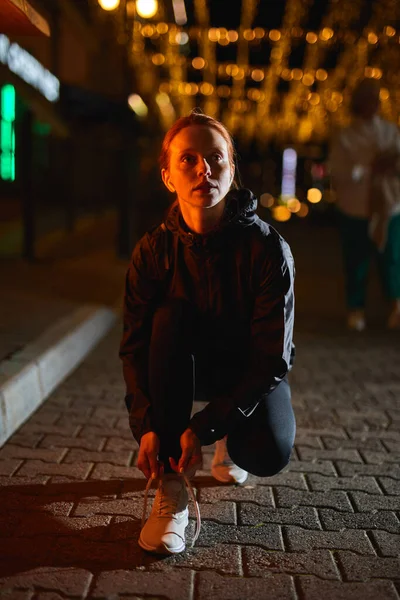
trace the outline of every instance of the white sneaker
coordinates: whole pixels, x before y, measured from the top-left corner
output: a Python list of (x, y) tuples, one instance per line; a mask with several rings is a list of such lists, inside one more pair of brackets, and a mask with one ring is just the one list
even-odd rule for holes
[(365, 330), (366, 326), (365, 315), (363, 310), (359, 309), (360, 310), (354, 310), (349, 312), (347, 320), (347, 327), (351, 330), (360, 332)]
[(248, 472), (242, 469), (233, 462), (228, 453), (226, 443), (226, 437), (216, 442), (216, 448), (212, 463), (211, 471), (214, 478), (223, 483), (244, 483), (248, 476)]
[(185, 530), (188, 524), (188, 496), (186, 488), (185, 481), (181, 476), (173, 474), (167, 474), (160, 479), (158, 488), (150, 515), (146, 522), (142, 528), (139, 540), (139, 545), (146, 551), (158, 554), (172, 554), (179, 553), (185, 550)]

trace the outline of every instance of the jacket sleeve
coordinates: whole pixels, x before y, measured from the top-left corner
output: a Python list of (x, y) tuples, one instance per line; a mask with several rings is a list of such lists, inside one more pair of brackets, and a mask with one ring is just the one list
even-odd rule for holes
[(148, 389), (148, 357), (152, 323), (152, 318), (155, 308), (155, 301), (160, 288), (160, 282), (153, 254), (147, 236), (143, 237), (135, 247), (127, 273), (126, 278), (123, 314), (123, 334), (121, 342), (119, 355), (123, 364), (123, 373), (126, 386), (125, 402), (129, 413), (129, 423), (134, 437), (140, 443), (141, 436), (152, 429), (151, 407)]
[(248, 360), (239, 383), (229, 397), (220, 397), (211, 401), (204, 409), (193, 416), (189, 426), (196, 434), (203, 445), (208, 445), (223, 437), (227, 432), (230, 426), (241, 414), (247, 417), (251, 415), (258, 405), (261, 398), (271, 393), (286, 375), (290, 368), (293, 346), (292, 342), (294, 319), (294, 261), (288, 245), (284, 241), (273, 257), (269, 256), (263, 265), (251, 323), (251, 346), (249, 350)]

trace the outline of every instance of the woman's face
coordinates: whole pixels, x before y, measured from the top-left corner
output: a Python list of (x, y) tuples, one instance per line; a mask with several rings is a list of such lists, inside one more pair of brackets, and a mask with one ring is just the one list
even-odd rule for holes
[(172, 192), (176, 192), (179, 201), (184, 202), (194, 207), (208, 208), (217, 205), (226, 195), (230, 188), (233, 178), (234, 172), (229, 160), (228, 147), (224, 138), (214, 127), (199, 125), (191, 125), (181, 130), (172, 140), (169, 151), (169, 168), (162, 170), (162, 178), (167, 188)]

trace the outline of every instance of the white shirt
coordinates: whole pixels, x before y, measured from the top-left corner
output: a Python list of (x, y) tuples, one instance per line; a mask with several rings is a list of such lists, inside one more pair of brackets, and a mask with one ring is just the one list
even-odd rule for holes
[(355, 217), (368, 218), (370, 197), (372, 191), (380, 195), (387, 208), (387, 214), (391, 215), (400, 213), (400, 177), (396, 174), (375, 175), (372, 180), (370, 166), (375, 157), (383, 152), (392, 151), (400, 157), (400, 133), (396, 125), (376, 115), (370, 120), (355, 118), (351, 125), (341, 130), (332, 144), (330, 159), (330, 168), (334, 186), (337, 192), (337, 204), (344, 213)]

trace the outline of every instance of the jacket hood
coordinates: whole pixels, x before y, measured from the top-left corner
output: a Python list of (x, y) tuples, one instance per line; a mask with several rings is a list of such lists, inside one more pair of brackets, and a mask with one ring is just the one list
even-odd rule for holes
[(174, 202), (169, 211), (165, 222), (167, 227), (174, 233), (178, 234), (183, 243), (190, 245), (206, 245), (218, 238), (231, 226), (235, 224), (239, 224), (246, 226), (252, 225), (257, 218), (256, 212), (257, 204), (257, 199), (253, 193), (247, 188), (230, 190), (226, 196), (226, 208), (222, 219), (216, 228), (206, 234), (198, 234), (190, 231), (182, 217), (178, 201)]

